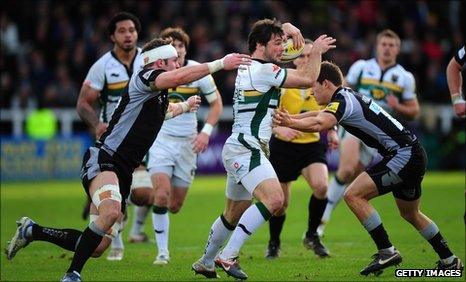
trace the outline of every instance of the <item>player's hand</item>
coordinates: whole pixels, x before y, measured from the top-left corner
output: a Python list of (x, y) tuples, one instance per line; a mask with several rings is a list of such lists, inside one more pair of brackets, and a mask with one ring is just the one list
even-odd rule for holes
[(285, 35), (288, 37), (292, 38), (293, 42), (293, 47), (297, 49), (299, 49), (303, 44), (304, 46), (304, 39), (299, 29), (290, 23), (286, 23), (282, 24), (282, 31), (283, 29)]
[(454, 110), (457, 116), (460, 117), (464, 118), (466, 115), (466, 102), (464, 101), (460, 102), (457, 102), (457, 103), (453, 105)]
[(336, 41), (337, 40), (332, 37), (330, 37), (325, 34), (324, 35), (320, 35), (313, 43), (312, 47), (311, 52), (318, 52), (321, 54), (323, 54), (327, 52), (328, 50), (336, 48), (336, 45), (334, 44)]
[(200, 96), (196, 95), (189, 97), (187, 101), (189, 108), (189, 112), (193, 112), (197, 111), (200, 106), (201, 100)]
[(231, 53), (222, 58), (223, 62), (223, 69), (226, 70), (231, 70), (236, 69), (243, 65), (250, 65), (252, 61), (250, 56), (245, 54)]
[(289, 142), (303, 135), (304, 134), (300, 131), (286, 127), (281, 126), (277, 126), (273, 128), (273, 131), (275, 135), (284, 140)]
[(387, 103), (389, 107), (396, 110), (396, 108), (397, 108), (399, 104), (399, 100), (396, 96), (392, 94), (388, 94), (386, 97)]
[(292, 119), (287, 110), (285, 109), (277, 109), (274, 111), (273, 118), (273, 126), (281, 126), (290, 127), (291, 123), (292, 123)]
[(209, 141), (209, 137), (206, 133), (202, 132), (200, 132), (192, 142), (193, 148), (193, 150), (196, 154), (204, 152), (207, 149)]
[(99, 122), (96, 126), (94, 132), (96, 139), (99, 139), (101, 136), (106, 130), (108, 126), (108, 123)]
[(327, 137), (328, 147), (333, 150), (338, 149), (339, 143), (339, 138), (337, 132), (334, 130), (328, 130), (327, 133)]

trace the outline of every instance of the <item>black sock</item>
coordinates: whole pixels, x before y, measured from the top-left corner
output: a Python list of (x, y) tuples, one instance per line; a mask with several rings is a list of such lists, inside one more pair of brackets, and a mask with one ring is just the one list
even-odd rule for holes
[(67, 250), (75, 252), (76, 246), (79, 239), (83, 232), (73, 229), (58, 229), (46, 227), (43, 227), (37, 224), (33, 224), (32, 229), (32, 237), (34, 241), (44, 241), (52, 243), (61, 247)]
[(327, 198), (321, 199), (316, 198), (313, 194), (309, 200), (308, 211), (309, 215), (308, 224), (308, 229), (305, 236), (310, 237), (316, 234), (317, 230), (318, 227), (321, 222), (322, 216), (325, 210), (327, 203)]
[(384, 228), (382, 222), (381, 224), (369, 232), (369, 233), (376, 245), (378, 250), (388, 248), (392, 246), (391, 242), (389, 240), (388, 235), (385, 229)]
[(286, 218), (286, 214), (284, 214), (280, 216), (272, 216), (269, 220), (269, 225), (270, 239), (269, 243), (273, 243), (279, 246), (280, 244), (280, 236), (284, 222)]
[(440, 233), (439, 231), (434, 237), (427, 241), (432, 245), (432, 246), (435, 251), (439, 256), (441, 259), (445, 259), (453, 255), (448, 246), (446, 241)]
[(102, 240), (103, 234), (100, 235), (95, 232), (88, 226), (83, 232), (80, 240), (77, 247), (71, 264), (67, 272), (71, 272), (76, 271), (79, 273), (81, 272), (84, 265), (98, 246)]

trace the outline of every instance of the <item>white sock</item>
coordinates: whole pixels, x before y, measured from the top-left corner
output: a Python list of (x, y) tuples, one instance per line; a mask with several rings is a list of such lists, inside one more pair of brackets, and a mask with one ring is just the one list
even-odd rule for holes
[(124, 249), (124, 246), (121, 233), (122, 232), (118, 232), (118, 233), (115, 237), (111, 242), (111, 248), (114, 249)]
[(381, 249), (380, 248), (379, 253), (390, 254), (394, 254), (395, 252), (395, 248), (396, 247), (392, 246), (391, 247), (383, 249)]
[(335, 176), (330, 183), (329, 186), (327, 194), (327, 199), (328, 201), (323, 215), (321, 220), (324, 222), (328, 222), (331, 216), (331, 214), (338, 203), (341, 199), (345, 190), (346, 184), (342, 184), (337, 181)]
[(142, 231), (144, 223), (150, 208), (149, 206), (134, 206), (134, 213), (133, 222), (130, 234), (134, 235), (138, 235), (143, 232)]
[(204, 252), (204, 254), (201, 259), (204, 263), (206, 265), (210, 267), (214, 265), (214, 260), (219, 250), (226, 240), (231, 234), (234, 231), (227, 228), (233, 229), (234, 227), (230, 225), (226, 226), (222, 219), (223, 215), (218, 217), (212, 225), (210, 231), (206, 246)]
[(243, 214), (240, 219), (238, 224), (230, 238), (230, 239), (220, 255), (221, 259), (228, 259), (233, 258), (238, 256), (240, 249), (244, 243), (266, 220), (258, 208), (256, 203), (255, 205), (251, 205)]
[(167, 212), (166, 213), (160, 214), (156, 213), (152, 213), (153, 226), (155, 234), (156, 243), (157, 245), (158, 253), (167, 252), (168, 252), (168, 247), (169, 225), (169, 216)]
[(447, 258), (443, 259), (442, 258), (442, 262), (445, 264), (451, 264), (456, 257), (457, 256), (453, 255)]

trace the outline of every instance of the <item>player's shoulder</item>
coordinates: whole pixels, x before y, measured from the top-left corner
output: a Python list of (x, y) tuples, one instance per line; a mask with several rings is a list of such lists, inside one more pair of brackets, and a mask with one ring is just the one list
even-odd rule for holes
[(115, 59), (111, 51), (109, 51), (105, 53), (93, 64), (96, 65), (105, 65), (110, 61)]
[(369, 59), (360, 59), (356, 61), (352, 64), (351, 68), (361, 68), (375, 64), (377, 64), (375, 59), (373, 58)]

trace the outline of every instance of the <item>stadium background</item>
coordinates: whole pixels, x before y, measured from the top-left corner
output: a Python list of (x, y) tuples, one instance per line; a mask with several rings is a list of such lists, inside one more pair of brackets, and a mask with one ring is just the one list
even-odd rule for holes
[[(60, 178), (74, 178), (78, 176), (82, 152), (91, 141), (85, 125), (78, 118), (74, 109), (81, 84), (90, 66), (104, 53), (113, 47), (105, 30), (108, 20), (116, 13), (123, 10), (131, 12), (140, 18), (142, 25), (139, 41), (140, 46), (168, 26), (181, 26), (192, 36), (187, 57), (202, 62), (220, 57), (229, 52), (247, 52), (246, 40), (249, 28), (254, 21), (265, 17), (276, 18), (283, 22), (289, 21), (298, 26), (306, 37), (315, 38), (323, 32), (337, 38), (337, 49), (328, 53), (324, 58), (336, 62), (345, 73), (356, 59), (372, 57), (376, 32), (388, 27), (400, 34), (402, 41), (399, 62), (415, 76), (421, 111), (420, 118), (407, 124), (419, 136), (428, 151), (430, 169), (465, 169), (465, 141), (464, 120), (455, 119), (450, 104), (445, 69), (455, 50), (465, 43), (461, 27), (466, 25), (459, 12), (464, 8), (459, 1), (214, 1), (7, 1), (1, 13), (1, 133), (1, 180), (14, 180)], [(215, 77), (225, 108), (221, 121), (213, 137), (209, 150), (199, 156), (199, 173), (222, 173), (220, 150), (231, 126), (231, 109), (235, 72), (219, 72)], [(44, 142), (31, 140), (25, 132), (26, 116), (39, 107), (52, 108), (58, 120), (58, 131), (55, 138)], [(329, 157), (332, 169), (336, 166), (337, 152), (330, 152)]]

